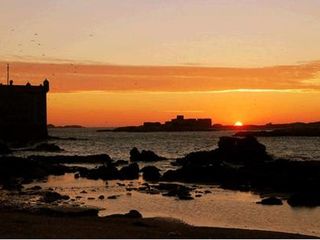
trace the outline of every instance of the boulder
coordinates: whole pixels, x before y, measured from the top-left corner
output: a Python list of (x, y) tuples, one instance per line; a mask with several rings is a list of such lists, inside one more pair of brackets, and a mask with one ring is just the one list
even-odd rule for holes
[(163, 196), (175, 197), (181, 200), (192, 200), (193, 198), (190, 193), (190, 192), (192, 189), (186, 186), (178, 184), (170, 183), (161, 183), (158, 185), (153, 186), (160, 191), (165, 191), (165, 193), (163, 193)]
[(43, 143), (38, 145), (33, 149), (32, 150), (32, 151), (36, 151), (53, 152), (59, 152), (64, 151), (64, 150), (55, 144)]
[(11, 150), (9, 148), (4, 142), (0, 141), (0, 155), (10, 154), (11, 152)]
[(94, 155), (63, 155), (47, 156), (43, 156), (37, 155), (29, 156), (28, 159), (36, 160), (36, 161), (49, 163), (54, 164), (70, 163), (71, 164), (80, 164), (84, 163), (97, 164), (112, 165), (112, 160), (110, 156), (106, 154), (98, 154)]
[(143, 217), (141, 213), (136, 210), (130, 210), (129, 212), (125, 214), (126, 217), (131, 218), (142, 218)]
[(143, 176), (144, 180), (151, 181), (157, 181), (159, 180), (161, 176), (160, 171), (161, 170), (154, 166), (147, 166), (143, 168), (142, 167), (141, 171), (143, 174)]
[(50, 203), (60, 200), (68, 200), (70, 197), (66, 195), (62, 195), (56, 192), (55, 192), (48, 191), (43, 193), (42, 201), (44, 201), (46, 203)]
[(247, 136), (243, 138), (233, 137), (228, 137), (220, 137), (218, 144), (217, 152), (220, 159), (227, 162), (231, 162), (243, 164), (254, 164), (267, 161), (272, 159), (266, 152), (266, 148), (263, 144), (259, 143), (255, 137), (251, 136)]
[(257, 203), (257, 204), (268, 205), (281, 205), (283, 204), (281, 199), (274, 197), (267, 197), (269, 198), (265, 198), (258, 202)]
[(34, 191), (38, 191), (42, 189), (42, 187), (37, 185), (32, 187), (31, 187), (26, 190), (29, 190)]
[(112, 196), (108, 196), (107, 199), (116, 199), (120, 196), (118, 195), (110, 195)]
[(130, 160), (133, 162), (141, 161), (146, 162), (151, 162), (155, 161), (166, 160), (166, 158), (164, 157), (159, 156), (152, 151), (148, 150), (143, 150), (140, 152), (135, 146), (130, 152)]
[(136, 210), (131, 210), (127, 213), (123, 214), (114, 214), (106, 216), (106, 218), (132, 218), (139, 219), (143, 218), (142, 214)]
[(120, 169), (119, 174), (120, 179), (123, 179), (130, 180), (139, 178), (139, 167), (137, 163), (132, 163), (131, 165), (125, 166)]
[(125, 165), (129, 164), (129, 161), (123, 160), (118, 160), (114, 162), (114, 165), (117, 166)]
[(98, 198), (101, 200), (103, 200), (105, 198), (104, 195), (100, 195)]
[(287, 201), (290, 206), (295, 207), (313, 207), (320, 206), (320, 192), (301, 192), (299, 193), (298, 193), (291, 195)]
[(13, 191), (21, 191), (23, 187), (21, 183), (16, 179), (12, 178), (9, 178), (4, 181), (2, 181), (2, 188), (6, 190)]
[(119, 172), (117, 168), (115, 166), (111, 165), (103, 165), (105, 166), (101, 166), (94, 169), (81, 169), (80, 172), (80, 176), (85, 178), (97, 180), (98, 179), (109, 180), (118, 179), (119, 177)]

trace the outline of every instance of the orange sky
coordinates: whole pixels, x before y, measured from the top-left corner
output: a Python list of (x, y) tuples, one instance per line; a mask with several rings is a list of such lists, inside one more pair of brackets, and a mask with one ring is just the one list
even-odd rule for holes
[(247, 0), (174, 0), (167, 1), (133, 0), (72, 0), (1, 0), (0, 15), (0, 81), (5, 83), (5, 63), (11, 62), (11, 78), (18, 84), (24, 84), (28, 81), (34, 84), (39, 84), (46, 78), (50, 79), (51, 90), (48, 96), (48, 122), (59, 125), (78, 124), (89, 126), (116, 126), (140, 124), (144, 121), (164, 121), (174, 117), (178, 114), (183, 114), (187, 117), (211, 117), (215, 123), (232, 124), (237, 121), (260, 124), (271, 122), (320, 121), (320, 1), (272, 0), (265, 1)]
[[(140, 124), (144, 121), (164, 121), (178, 114), (183, 114), (187, 117), (211, 117), (215, 123), (231, 124), (238, 120), (249, 123), (285, 122), (300, 121), (315, 121), (320, 119), (320, 87), (319, 80), (320, 62), (312, 62), (293, 65), (256, 68), (243, 68), (175, 67), (118, 66), (106, 65), (87, 65), (64, 63), (57, 64), (11, 62), (11, 77), (16, 84), (24, 84), (28, 81), (34, 84), (40, 84), (46, 76), (50, 81), (51, 88), (48, 98), (48, 114), (49, 122), (57, 125), (72, 124), (79, 124), (87, 126), (116, 126)], [(3, 70), (0, 74), (0, 81), (5, 83), (5, 64), (3, 61), (0, 65)]]

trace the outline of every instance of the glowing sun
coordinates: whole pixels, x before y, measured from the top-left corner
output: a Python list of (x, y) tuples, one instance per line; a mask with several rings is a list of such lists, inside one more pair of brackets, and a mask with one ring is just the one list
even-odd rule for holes
[(243, 126), (243, 123), (240, 121), (236, 121), (234, 124), (234, 126)]

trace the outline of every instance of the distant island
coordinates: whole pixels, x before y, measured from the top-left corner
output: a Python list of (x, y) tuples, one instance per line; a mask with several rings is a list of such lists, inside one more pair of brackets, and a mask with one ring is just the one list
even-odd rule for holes
[(210, 131), (214, 130), (212, 127), (212, 120), (209, 118), (197, 119), (193, 118), (189, 119), (185, 119), (183, 115), (179, 115), (174, 119), (169, 120), (171, 121), (167, 121), (163, 124), (159, 122), (144, 122), (143, 125), (139, 126), (132, 126), (122, 127), (116, 128), (112, 130), (107, 129), (97, 130), (99, 132), (113, 131), (120, 132), (152, 132), (175, 131)]
[[(275, 127), (271, 130), (254, 131), (250, 130), (251, 131), (240, 131), (235, 134), (235, 136), (262, 136), (266, 137), (289, 136), (310, 137), (320, 137), (320, 122), (313, 122), (309, 123), (300, 123), (278, 124), (273, 126)], [(260, 130), (262, 129), (261, 127)]]
[(302, 122), (286, 123), (277, 124), (269, 123), (262, 125), (248, 125), (238, 126), (232, 125), (212, 124), (212, 120), (210, 118), (198, 119), (193, 118), (189, 119), (185, 119), (183, 115), (179, 115), (174, 119), (169, 120), (164, 123), (156, 122), (144, 122), (143, 125), (137, 126), (132, 126), (120, 127), (113, 129), (100, 129), (96, 131), (101, 132), (108, 132), (112, 131), (117, 132), (158, 132), (201, 131), (236, 131), (235, 136), (249, 136), (247, 135), (256, 136), (320, 136), (320, 122), (316, 122), (306, 123)]
[(48, 128), (86, 128), (80, 125), (68, 125), (60, 126), (56, 126), (52, 124), (48, 124), (47, 127)]

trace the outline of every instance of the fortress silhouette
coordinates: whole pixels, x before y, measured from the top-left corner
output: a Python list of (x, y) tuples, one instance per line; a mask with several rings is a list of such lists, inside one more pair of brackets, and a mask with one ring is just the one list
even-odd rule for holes
[(12, 79), (8, 85), (0, 84), (0, 139), (7, 141), (27, 141), (44, 139), (48, 137), (47, 126), (47, 101), (46, 96), (49, 91), (49, 81), (46, 79), (40, 86), (32, 86), (29, 82), (25, 85), (14, 85)]

